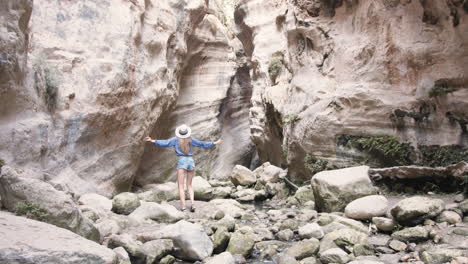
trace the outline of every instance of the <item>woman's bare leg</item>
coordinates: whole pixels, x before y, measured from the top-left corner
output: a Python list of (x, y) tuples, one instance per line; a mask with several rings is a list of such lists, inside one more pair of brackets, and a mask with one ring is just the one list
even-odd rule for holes
[(185, 209), (185, 199), (184, 182), (184, 178), (185, 170), (183, 169), (177, 169), (177, 175), (178, 187), (179, 195), (181, 203), (181, 209)]
[(192, 186), (192, 180), (194, 173), (194, 172), (192, 169), (191, 171), (187, 171), (187, 179), (186, 181), (187, 187), (189, 194), (191, 202), (191, 206), (195, 205), (194, 204), (194, 192)]

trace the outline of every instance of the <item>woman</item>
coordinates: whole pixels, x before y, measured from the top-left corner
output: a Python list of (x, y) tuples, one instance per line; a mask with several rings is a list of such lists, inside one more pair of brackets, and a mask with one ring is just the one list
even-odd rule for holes
[(186, 211), (185, 201), (184, 182), (184, 176), (187, 175), (186, 183), (191, 202), (190, 211), (195, 212), (194, 201), (194, 192), (192, 186), (192, 182), (195, 166), (193, 158), (192, 146), (203, 148), (210, 148), (221, 143), (221, 139), (214, 142), (204, 142), (190, 137), (191, 133), (191, 129), (187, 125), (182, 125), (177, 127), (175, 132), (176, 136), (167, 140), (154, 140), (150, 137), (146, 137), (146, 141), (154, 143), (157, 147), (174, 147), (176, 155), (178, 156), (177, 169), (177, 174), (178, 188), (181, 204), (181, 210)]

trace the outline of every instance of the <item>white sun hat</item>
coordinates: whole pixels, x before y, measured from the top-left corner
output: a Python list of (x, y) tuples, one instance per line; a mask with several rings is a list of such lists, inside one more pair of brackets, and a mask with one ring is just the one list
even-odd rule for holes
[(176, 128), (175, 133), (177, 137), (182, 138), (186, 138), (190, 137), (191, 133), (191, 128), (184, 124)]

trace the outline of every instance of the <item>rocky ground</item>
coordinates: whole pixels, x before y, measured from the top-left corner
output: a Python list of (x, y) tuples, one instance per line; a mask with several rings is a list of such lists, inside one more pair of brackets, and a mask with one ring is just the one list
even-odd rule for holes
[[(369, 264), (406, 262), (411, 263), (444, 263), (459, 264), (468, 263), (468, 200), (461, 194), (429, 194), (411, 195), (384, 193), (371, 182), (367, 166), (320, 172), (313, 177), (311, 184), (294, 189), (285, 177), (286, 171), (266, 163), (253, 172), (242, 166), (236, 166), (230, 176), (230, 181), (206, 180), (197, 175), (193, 182), (196, 200), (196, 212), (181, 211), (175, 183), (149, 185), (140, 190), (118, 194), (111, 199), (91, 193), (76, 197), (57, 186), (51, 185), (46, 181), (7, 166), (2, 167), (0, 179), (0, 196), (4, 211), (0, 211), (0, 235), (12, 239), (0, 242), (0, 263), (212, 263), (272, 263), (285, 264), (338, 263)], [(12, 212), (32, 219), (13, 215)]]

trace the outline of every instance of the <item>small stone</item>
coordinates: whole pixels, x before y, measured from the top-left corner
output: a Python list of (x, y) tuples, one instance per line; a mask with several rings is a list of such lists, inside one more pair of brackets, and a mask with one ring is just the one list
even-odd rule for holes
[(437, 222), (446, 222), (449, 224), (454, 224), (462, 222), (461, 216), (457, 213), (452, 211), (444, 211), (436, 218)]
[(166, 256), (160, 260), (159, 264), (171, 264), (175, 263), (175, 259), (176, 261), (175, 257), (171, 256), (172, 255), (168, 255)]
[(370, 245), (366, 244), (355, 244), (353, 248), (353, 253), (356, 257), (359, 256), (370, 256), (375, 254), (374, 248)]
[(232, 254), (240, 254), (246, 257), (250, 256), (251, 253), (253, 249), (255, 241), (253, 234), (247, 233), (248, 234), (243, 234), (239, 232), (236, 231), (236, 232), (232, 234), (228, 245), (226, 251), (230, 252)]
[(320, 239), (324, 236), (324, 232), (320, 226), (316, 223), (309, 223), (311, 224), (307, 224), (299, 228), (299, 235), (302, 239), (315, 238)]
[(280, 226), (280, 230), (282, 230), (289, 229), (294, 231), (298, 229), (298, 222), (296, 220), (292, 219), (287, 219), (283, 221)]
[(395, 251), (387, 247), (381, 247), (383, 246), (375, 248), (375, 251), (382, 254), (393, 254), (394, 252)]
[(406, 243), (396, 240), (393, 240), (389, 243), (389, 247), (394, 250), (397, 251), (403, 251), (405, 250), (407, 246)]
[(454, 197), (454, 201), (458, 203), (462, 202), (464, 200), (464, 196), (463, 194), (459, 194)]
[(421, 260), (425, 263), (436, 264), (443, 264), (452, 261), (454, 258), (459, 257), (463, 255), (462, 251), (453, 249), (448, 249), (439, 247), (435, 247), (429, 249), (425, 251), (420, 252), (420, 256)]
[(393, 233), (392, 236), (395, 240), (396, 239), (407, 242), (420, 242), (425, 241), (429, 239), (429, 232), (425, 229), (423, 227), (417, 226), (418, 227), (413, 227), (404, 229)]
[(453, 233), (459, 235), (463, 236), (467, 236), (468, 238), (468, 228), (455, 228), (453, 231)]
[(422, 223), (426, 219), (434, 217), (438, 215), (443, 211), (444, 207), (444, 203), (442, 200), (438, 199), (427, 198), (427, 197), (416, 196), (414, 197), (404, 199), (399, 202), (391, 209), (391, 213), (398, 223), (405, 225), (413, 226)]
[(127, 215), (131, 213), (137, 208), (140, 206), (140, 201), (137, 195), (133, 193), (125, 192), (119, 194), (115, 196), (114, 197), (112, 201), (112, 211), (117, 212), (115, 213)]
[(320, 261), (324, 264), (332, 263), (336, 263), (343, 264), (349, 262), (350, 258), (346, 252), (339, 248), (332, 248), (325, 251), (320, 254)]
[(372, 221), (380, 231), (387, 232), (391, 232), (396, 229), (396, 224), (393, 219), (389, 218), (381, 217), (374, 217), (373, 216)]
[(428, 226), (433, 226), (437, 223), (436, 222), (430, 219), (426, 219), (425, 221), (424, 219), (423, 225)]
[(285, 253), (283, 254), (289, 255), (293, 257), (298, 260), (315, 255), (318, 251), (319, 247), (320, 244), (318, 240), (314, 238), (297, 242), (292, 246), (284, 251)]
[(220, 253), (226, 250), (228, 244), (230, 239), (230, 234), (225, 227), (221, 227), (223, 228), (218, 228), (214, 235), (213, 234), (213, 239), (214, 253)]
[(285, 229), (280, 231), (276, 234), (277, 238), (282, 241), (288, 241), (292, 240), (292, 239), (294, 235), (293, 231), (289, 229)]
[(345, 215), (350, 218), (358, 220), (369, 220), (375, 217), (383, 216), (387, 210), (388, 204), (388, 200), (384, 196), (378, 195), (369, 195), (371, 196), (366, 196), (355, 200), (348, 204), (345, 208)]
[(243, 166), (239, 165), (236, 165), (233, 169), (232, 174), (231, 172), (230, 178), (231, 182), (235, 185), (241, 185), (246, 186), (255, 184), (257, 180), (255, 174), (247, 168)]

